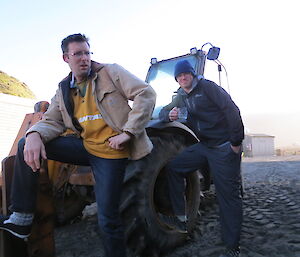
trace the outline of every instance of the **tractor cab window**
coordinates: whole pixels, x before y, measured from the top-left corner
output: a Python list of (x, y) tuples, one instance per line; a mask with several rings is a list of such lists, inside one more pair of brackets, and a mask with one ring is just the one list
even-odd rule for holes
[(146, 80), (153, 88), (157, 95), (156, 104), (155, 109), (153, 115), (153, 119), (158, 118), (158, 115), (161, 108), (171, 102), (179, 87), (178, 83), (175, 81), (174, 74), (174, 69), (177, 62), (183, 60), (188, 60), (194, 68), (197, 73), (197, 66), (199, 62), (198, 58), (192, 54), (187, 56), (179, 57), (172, 59), (162, 61), (151, 65), (148, 72)]

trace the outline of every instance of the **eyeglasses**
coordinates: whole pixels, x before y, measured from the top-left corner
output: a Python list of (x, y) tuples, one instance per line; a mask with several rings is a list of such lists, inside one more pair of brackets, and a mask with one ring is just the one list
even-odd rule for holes
[(70, 55), (75, 57), (76, 58), (80, 58), (84, 55), (88, 57), (90, 57), (93, 53), (94, 52), (84, 51), (78, 51), (80, 52), (70, 53)]

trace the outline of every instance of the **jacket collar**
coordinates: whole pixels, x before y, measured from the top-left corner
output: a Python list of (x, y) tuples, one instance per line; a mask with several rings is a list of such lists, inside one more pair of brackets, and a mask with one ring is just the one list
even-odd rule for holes
[[(94, 61), (91, 61), (91, 67), (88, 74), (88, 79), (92, 79), (91, 78), (95, 77), (96, 73), (104, 67), (104, 65)], [(73, 73), (71, 71), (67, 78), (64, 79), (68, 79), (70, 75), (71, 77), (69, 84), (70, 84), (69, 87), (71, 88), (75, 88), (75, 78)]]
[[(59, 85), (61, 87), (63, 99), (65, 105), (68, 113), (72, 119), (73, 124), (80, 132), (82, 129), (78, 122), (74, 117), (74, 107), (73, 98), (72, 100), (70, 89), (74, 88), (74, 84), (75, 80), (73, 74), (72, 76), (72, 72), (70, 72), (69, 75), (60, 82)], [(105, 66), (104, 65), (96, 62), (92, 61), (91, 65), (91, 69), (88, 76), (89, 79), (95, 78), (97, 76), (96, 73), (101, 69)]]
[(177, 93), (181, 95), (187, 95), (191, 93), (199, 83), (204, 77), (201, 75), (197, 76), (195, 76), (192, 82), (192, 90), (188, 93), (187, 93), (181, 88), (178, 89)]
[[(74, 87), (75, 80), (74, 76), (72, 72), (70, 72), (67, 77), (62, 80), (59, 84), (61, 87), (63, 91), (63, 93), (67, 93), (68, 90), (69, 92), (68, 88), (74, 88), (75, 86)], [(101, 64), (97, 62), (93, 61), (91, 63), (91, 68), (89, 72), (88, 79), (91, 79), (96, 77), (96, 73), (101, 70), (104, 66), (104, 64)], [(65, 103), (66, 103), (66, 99), (64, 98)], [(65, 97), (65, 94), (64, 95)]]

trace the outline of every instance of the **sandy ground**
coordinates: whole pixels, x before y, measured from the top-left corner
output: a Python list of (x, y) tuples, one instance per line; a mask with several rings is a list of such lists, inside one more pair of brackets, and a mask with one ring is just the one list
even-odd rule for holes
[[(255, 158), (244, 158), (242, 164), (242, 169), (244, 180), (245, 195), (244, 196), (244, 219), (242, 232), (241, 247), (242, 252), (241, 257), (259, 257), (263, 256), (272, 257), (300, 257), (300, 155), (296, 156), (287, 156)], [(223, 249), (223, 247), (220, 237), (220, 230), (218, 220), (218, 206), (213, 191), (206, 194), (204, 201), (204, 207), (201, 212), (196, 228), (191, 237), (184, 245), (173, 250), (164, 256), (166, 257), (217, 257)], [(74, 224), (61, 227), (56, 229), (55, 235), (56, 241), (57, 257), (90, 257), (103, 256), (103, 249), (101, 243), (101, 239), (97, 232), (96, 217), (92, 215)]]

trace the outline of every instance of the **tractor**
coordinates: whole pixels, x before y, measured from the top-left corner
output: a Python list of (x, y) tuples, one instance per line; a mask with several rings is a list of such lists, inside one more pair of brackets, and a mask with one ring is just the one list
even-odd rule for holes
[[(218, 59), (220, 49), (207, 42), (200, 50), (192, 48), (188, 54), (160, 61), (155, 58), (151, 58), (151, 65), (147, 73), (146, 82), (152, 86), (157, 94), (157, 100), (152, 119), (148, 123), (146, 130), (154, 146), (152, 152), (140, 160), (130, 161), (127, 166), (124, 180), (120, 210), (123, 221), (128, 249), (133, 256), (158, 256), (184, 243), (188, 239), (188, 234), (170, 227), (160, 218), (160, 214), (173, 215), (168, 192), (168, 185), (164, 168), (167, 162), (186, 147), (199, 141), (193, 132), (182, 122), (175, 121), (167, 123), (159, 122), (158, 115), (161, 108), (170, 102), (178, 87), (173, 75), (175, 66), (178, 61), (187, 60), (192, 64), (197, 76), (203, 76), (206, 60), (213, 60), (220, 66)], [(94, 202), (93, 186), (95, 182), (90, 167), (78, 166), (47, 160), (42, 165), (39, 178), (37, 207), (31, 235), (26, 241), (17, 238), (4, 231), (0, 231), (0, 257), (55, 257), (54, 230), (56, 226), (68, 223), (75, 218), (80, 216), (85, 206)], [(27, 114), (11, 149), (9, 156), (2, 161), (2, 178), (0, 182), (1, 189), (0, 212), (5, 215), (9, 214), (9, 208), (10, 201), (9, 197), (13, 172), (13, 163), (18, 141), (25, 133), (28, 128), (41, 119), (44, 111), (43, 102), (35, 106), (35, 113)], [(192, 232), (199, 218), (199, 208), (202, 192), (210, 189), (211, 181), (209, 170), (205, 169), (196, 171), (186, 178), (186, 190), (188, 225), (188, 232)], [(207, 44), (211, 46), (207, 54), (202, 48)], [(64, 136), (72, 136), (72, 131), (67, 131)]]

